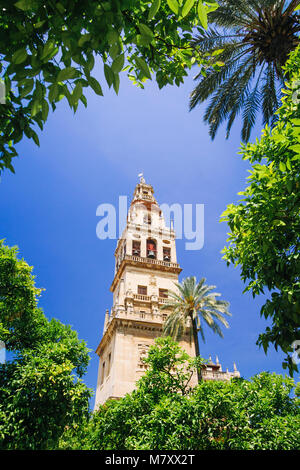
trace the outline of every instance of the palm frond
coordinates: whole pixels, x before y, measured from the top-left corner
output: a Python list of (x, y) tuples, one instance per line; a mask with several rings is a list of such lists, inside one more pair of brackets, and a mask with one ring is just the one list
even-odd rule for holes
[[(226, 64), (219, 69), (212, 68), (206, 71), (206, 77), (202, 69), (194, 78), (199, 81), (190, 96), (189, 106), (191, 110), (211, 97), (210, 101), (204, 114), (204, 121), (209, 124), (209, 133), (213, 140), (220, 125), (227, 119), (226, 137), (228, 138), (233, 124), (239, 113), (243, 112), (242, 129), (242, 139), (248, 142), (258, 111), (263, 111), (263, 123), (269, 123), (274, 121), (274, 114), (282, 95), (277, 90), (279, 85), (282, 89), (283, 81), (282, 66), (285, 62), (288, 55), (300, 42), (299, 35), (300, 31), (299, 16), (294, 11), (295, 6), (300, 4), (300, 0), (287, 1), (283, 0), (225, 0), (220, 2), (220, 7), (209, 15), (213, 25), (210, 29), (196, 36), (194, 42), (202, 53), (206, 53), (214, 62), (222, 61)], [(265, 79), (261, 88), (257, 87), (255, 80), (260, 68), (264, 69)], [(217, 49), (224, 49), (219, 55), (212, 55)]]
[(261, 77), (264, 67), (262, 66), (259, 74), (257, 79), (255, 87), (249, 92), (247, 94), (244, 104), (243, 121), (242, 134), (242, 138), (244, 141), (248, 141), (252, 129), (255, 123), (257, 113), (259, 109), (261, 102), (261, 98), (259, 86)]
[(265, 77), (264, 75), (263, 85), (261, 89), (262, 99), (263, 121), (264, 124), (269, 124), (270, 121), (276, 110), (279, 106), (279, 98), (276, 91), (276, 82), (274, 66), (269, 63), (265, 71)]
[[(196, 277), (190, 277), (185, 279), (180, 283), (175, 283), (176, 291), (169, 291), (170, 300), (161, 306), (161, 310), (167, 310), (170, 312), (165, 320), (163, 328), (163, 334), (178, 340), (188, 331), (191, 336), (192, 328), (196, 328), (204, 342), (205, 338), (202, 324), (202, 320), (215, 332), (220, 335), (221, 329), (217, 322), (219, 322), (227, 328), (229, 326), (227, 321), (223, 315), (231, 315), (228, 310), (230, 304), (223, 300), (216, 299), (220, 294), (212, 291), (216, 286), (204, 284), (207, 279), (203, 278), (197, 283)], [(190, 321), (192, 323), (190, 327), (188, 325)]]

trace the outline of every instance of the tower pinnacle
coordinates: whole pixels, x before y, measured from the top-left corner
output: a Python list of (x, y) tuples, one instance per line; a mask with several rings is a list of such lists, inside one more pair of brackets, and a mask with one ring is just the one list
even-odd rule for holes
[(142, 171), (141, 173), (138, 174), (138, 176), (140, 179), (140, 183), (145, 183), (144, 175)]

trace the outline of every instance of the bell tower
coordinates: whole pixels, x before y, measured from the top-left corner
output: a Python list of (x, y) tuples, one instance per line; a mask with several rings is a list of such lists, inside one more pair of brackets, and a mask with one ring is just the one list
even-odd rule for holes
[[(145, 366), (141, 360), (156, 338), (162, 334), (162, 326), (168, 312), (160, 310), (160, 306), (167, 301), (168, 291), (175, 289), (174, 282), (178, 282), (178, 276), (181, 271), (176, 255), (175, 231), (166, 225), (162, 212), (154, 196), (154, 191), (152, 186), (146, 183), (142, 175), (135, 189), (128, 213), (127, 224), (115, 250), (115, 269), (114, 278), (110, 288), (113, 294), (113, 305), (111, 311), (106, 310), (103, 335), (96, 352), (99, 357), (99, 364), (95, 408), (109, 399), (121, 397), (134, 390), (136, 382), (145, 371)], [(180, 344), (190, 356), (195, 356), (194, 342), (190, 342), (190, 336), (188, 332)]]

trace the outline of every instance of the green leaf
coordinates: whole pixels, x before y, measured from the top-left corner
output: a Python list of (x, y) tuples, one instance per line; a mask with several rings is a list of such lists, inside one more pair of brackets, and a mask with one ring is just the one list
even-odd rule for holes
[(186, 1), (182, 9), (182, 16), (185, 17), (190, 11), (193, 6), (194, 6), (195, 0), (186, 0)]
[(14, 6), (24, 11), (30, 10), (36, 7), (37, 5), (37, 4), (36, 0), (20, 0), (14, 4)]
[(115, 60), (116, 58), (120, 53), (120, 48), (119, 43), (116, 43), (112, 45), (109, 50), (109, 54), (112, 59)]
[(89, 33), (85, 34), (84, 33), (78, 41), (78, 46), (82, 47), (85, 43), (86, 42), (90, 40), (91, 36), (91, 34)]
[(289, 148), (295, 152), (298, 153), (300, 153), (300, 144), (296, 144), (289, 147)]
[(155, 16), (159, 9), (161, 4), (161, 0), (155, 0), (153, 1), (148, 14), (148, 21), (149, 21)]
[[(45, 59), (45, 58), (53, 52), (55, 51), (56, 47), (55, 43), (51, 40), (48, 40), (44, 46), (41, 56), (41, 60)], [(58, 49), (57, 50), (58, 52)]]
[(107, 35), (107, 39), (108, 43), (112, 45), (113, 44), (117, 42), (118, 42), (119, 38), (119, 37), (118, 33), (114, 30), (110, 30)]
[(40, 21), (36, 23), (33, 25), (35, 29), (37, 29), (41, 27), (46, 21), (47, 20), (43, 20), (41, 21)]
[(148, 66), (144, 60), (140, 57), (136, 57), (135, 60), (136, 63), (139, 69), (143, 72), (144, 76), (150, 79), (151, 79), (151, 74)]
[(291, 193), (293, 189), (293, 183), (291, 181), (287, 181), (287, 186), (289, 193)]
[(280, 134), (277, 134), (273, 136), (273, 140), (276, 142), (281, 142), (286, 140), (286, 137)]
[(150, 46), (148, 45), (152, 42), (152, 38), (150, 36), (140, 35), (141, 34), (137, 35), (134, 42), (139, 46)]
[[(72, 93), (72, 101), (75, 103), (79, 100), (82, 94), (82, 84), (79, 82), (77, 82), (75, 87)], [(92, 78), (91, 76), (90, 78)]]
[(177, 1), (178, 0), (167, 0), (168, 5), (171, 10), (177, 15), (178, 15), (179, 9), (179, 5)]
[(120, 79), (118, 74), (114, 74), (113, 87), (116, 93), (117, 94), (118, 94), (120, 82)]
[[(300, 118), (293, 118), (295, 119), (291, 119), (291, 123), (292, 123), (297, 126), (300, 126)], [(300, 6), (299, 7), (300, 9)]]
[(39, 112), (41, 105), (40, 101), (38, 100), (36, 100), (32, 102), (31, 107), (31, 116), (33, 117)]
[(26, 96), (31, 92), (34, 85), (34, 80), (32, 79), (27, 79), (24, 84), (24, 86), (20, 92), (20, 97), (22, 98)]
[(119, 73), (122, 69), (124, 65), (125, 57), (125, 55), (124, 54), (120, 54), (113, 62), (111, 68), (114, 73)]
[(276, 226), (284, 226), (287, 224), (283, 221), (278, 219), (276, 219), (273, 221), (273, 225)]
[(286, 166), (283, 162), (279, 162), (279, 169), (283, 172), (287, 171), (286, 170)]
[(95, 62), (95, 60), (93, 54), (91, 54), (87, 59), (86, 66), (89, 72), (93, 69)]
[(22, 63), (26, 60), (28, 55), (26, 49), (27, 48), (23, 48), (18, 50), (13, 54), (12, 58), (12, 62), (17, 65)]
[(55, 5), (58, 11), (62, 14), (64, 14), (66, 10), (64, 6), (59, 2), (57, 3), (55, 4), (57, 5)]
[(212, 56), (215, 56), (220, 54), (225, 50), (223, 49), (219, 49), (214, 51), (213, 50)]
[(38, 136), (34, 130), (32, 128), (31, 131), (31, 138), (33, 139), (37, 146), (40, 146), (40, 144)]
[(114, 77), (114, 73), (110, 67), (106, 64), (104, 64), (104, 73), (107, 83), (109, 87), (110, 88), (113, 83)]
[(207, 15), (207, 11), (205, 5), (201, 2), (203, 1), (199, 0), (198, 5), (198, 16), (202, 25), (206, 30), (208, 26)]
[(73, 67), (67, 67), (64, 69), (60, 70), (60, 72), (59, 72), (56, 80), (59, 82), (66, 80), (71, 79), (78, 75), (78, 74), (77, 70)]
[(48, 116), (49, 110), (49, 106), (47, 101), (45, 100), (43, 100), (42, 103), (42, 117), (44, 121), (46, 121)]
[(154, 36), (152, 31), (151, 30), (147, 25), (141, 23), (138, 25), (141, 35), (151, 38), (152, 40)]
[(49, 102), (51, 102), (55, 101), (57, 97), (59, 92), (59, 88), (57, 84), (54, 84), (50, 86), (49, 90), (49, 94), (48, 96)]
[(103, 96), (103, 94), (101, 86), (97, 80), (93, 77), (92, 76), (88, 78), (88, 82), (90, 86), (91, 86), (95, 93), (101, 96)]
[(83, 94), (80, 98), (80, 102), (81, 100), (82, 102), (86, 108), (87, 106), (87, 100), (85, 96)]

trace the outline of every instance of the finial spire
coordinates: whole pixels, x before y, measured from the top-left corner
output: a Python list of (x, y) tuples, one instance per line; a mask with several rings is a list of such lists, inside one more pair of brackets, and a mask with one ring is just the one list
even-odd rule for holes
[(140, 183), (145, 183), (145, 181), (144, 177), (143, 172), (142, 172), (138, 174), (138, 176), (140, 179)]

